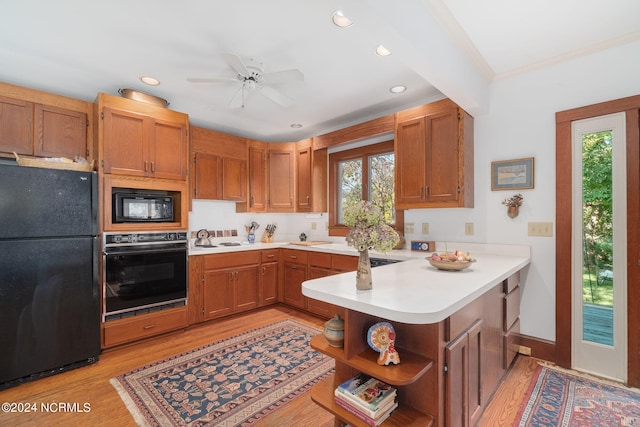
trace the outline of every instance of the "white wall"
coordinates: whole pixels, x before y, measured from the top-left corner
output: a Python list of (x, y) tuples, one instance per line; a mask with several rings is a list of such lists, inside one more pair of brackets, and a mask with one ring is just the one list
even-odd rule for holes
[[(494, 82), (491, 87), (490, 113), (475, 118), (475, 207), (471, 209), (408, 210), (405, 215), (405, 222), (414, 222), (416, 234), (406, 236), (406, 240), (425, 238), (438, 241), (477, 242), (530, 245), (532, 249), (532, 262), (527, 272), (522, 288), (521, 317), (521, 333), (542, 339), (555, 340), (555, 262), (569, 262), (569, 254), (555, 254), (555, 237), (527, 237), (527, 222), (555, 222), (555, 112), (634, 95), (640, 94), (640, 41), (575, 59), (517, 76)], [(235, 214), (234, 203), (196, 201), (190, 219), (190, 230), (205, 229), (237, 228), (243, 238), (243, 225), (255, 220), (263, 226), (268, 222), (278, 221), (277, 240), (294, 240), (303, 231), (313, 240), (326, 240), (326, 214), (320, 218), (309, 218), (304, 214)], [(535, 189), (522, 191), (524, 202), (518, 217), (510, 220), (501, 201), (517, 191), (491, 191), (490, 166), (492, 161), (512, 159), (524, 157), (535, 157)], [(474, 222), (474, 236), (465, 236), (465, 222)], [(420, 234), (422, 222), (430, 223), (430, 234), (426, 236)], [(310, 230), (313, 222), (318, 226), (316, 231)]]

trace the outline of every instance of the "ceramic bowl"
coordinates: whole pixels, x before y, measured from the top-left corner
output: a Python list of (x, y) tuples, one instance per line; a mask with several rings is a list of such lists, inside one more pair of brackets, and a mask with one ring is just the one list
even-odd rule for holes
[(467, 268), (471, 265), (472, 261), (454, 261), (456, 262), (448, 261), (435, 261), (430, 258), (426, 258), (432, 266), (440, 270), (451, 271), (459, 271), (463, 270)]

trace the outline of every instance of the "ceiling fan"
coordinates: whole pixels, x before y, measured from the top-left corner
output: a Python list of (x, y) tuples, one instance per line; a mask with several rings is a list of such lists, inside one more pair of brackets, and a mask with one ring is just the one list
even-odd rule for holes
[(293, 100), (270, 86), (280, 84), (304, 80), (304, 76), (302, 72), (296, 69), (287, 70), (265, 74), (262, 62), (254, 59), (250, 59), (243, 60), (240, 56), (230, 53), (222, 54), (229, 65), (237, 74), (235, 78), (187, 78), (187, 81), (197, 83), (227, 83), (234, 84), (241, 83), (240, 87), (231, 100), (229, 104), (229, 108), (244, 108), (248, 96), (257, 91), (272, 101), (284, 107), (288, 107), (294, 104)]

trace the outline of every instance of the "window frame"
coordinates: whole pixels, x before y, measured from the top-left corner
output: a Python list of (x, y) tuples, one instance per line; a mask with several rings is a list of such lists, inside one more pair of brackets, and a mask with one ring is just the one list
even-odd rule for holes
[[(368, 200), (369, 164), (369, 157), (387, 153), (394, 153), (394, 171), (397, 166), (395, 163), (394, 140), (389, 140), (383, 142), (332, 153), (329, 154), (329, 213), (328, 230), (329, 236), (344, 236), (348, 233), (349, 227), (342, 224), (337, 223), (338, 217), (338, 200), (339, 164), (342, 162), (357, 159), (361, 159), (363, 167), (362, 174), (363, 183), (361, 196), (363, 200)], [(396, 222), (394, 227), (402, 236), (404, 228), (404, 210), (395, 209), (395, 214)], [(394, 173), (394, 189), (395, 187), (395, 171)]]

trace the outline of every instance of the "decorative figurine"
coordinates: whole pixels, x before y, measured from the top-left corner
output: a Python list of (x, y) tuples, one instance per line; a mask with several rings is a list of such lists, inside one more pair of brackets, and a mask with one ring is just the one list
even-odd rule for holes
[(380, 365), (388, 365), (392, 363), (396, 365), (400, 363), (400, 357), (395, 348), (395, 342), (396, 334), (392, 325), (387, 322), (379, 322), (369, 328), (367, 338), (368, 343), (371, 348), (380, 353), (377, 362)]

